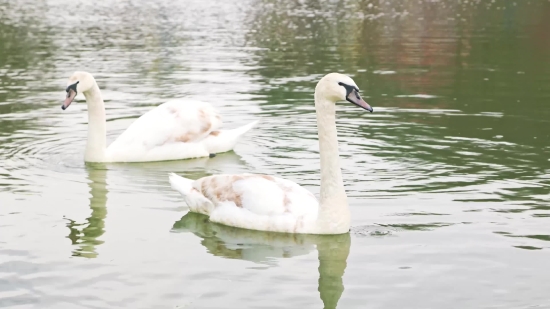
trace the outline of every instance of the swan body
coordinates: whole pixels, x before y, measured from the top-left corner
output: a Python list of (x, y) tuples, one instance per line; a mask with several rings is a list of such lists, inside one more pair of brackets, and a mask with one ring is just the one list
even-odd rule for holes
[(312, 193), (292, 181), (267, 175), (249, 174), (225, 175), (227, 174), (215, 175), (201, 178), (195, 181), (183, 178), (172, 173), (169, 178), (172, 187), (182, 194), (191, 211), (209, 216), (211, 221), (226, 225), (255, 230), (274, 231), (292, 233), (306, 233), (313, 228), (318, 212), (318, 201)]
[(69, 80), (67, 90), (67, 98), (61, 107), (65, 109), (70, 105), (77, 93), (83, 92), (88, 106), (88, 137), (85, 155), (85, 162), (139, 162), (173, 160), (206, 157), (212, 154), (226, 152), (232, 150), (241, 137), (255, 125), (257, 121), (232, 130), (224, 130), (220, 129), (222, 125), (221, 116), (209, 103), (196, 100), (171, 100), (160, 105), (144, 114), (137, 119), (114, 141), (107, 148), (106, 143), (106, 128), (104, 103), (98, 86), (92, 75), (86, 72), (75, 72)]
[(335, 119), (335, 102), (346, 100), (372, 113), (372, 109), (360, 96), (355, 82), (347, 76), (336, 73), (329, 73), (318, 82), (315, 92), (315, 100), (321, 160), (321, 189), (319, 202), (312, 193), (292, 181), (272, 176), (255, 174), (215, 175), (193, 180), (184, 178), (173, 173), (168, 176), (171, 187), (181, 194), (191, 211), (208, 215), (212, 222), (248, 229), (276, 232), (308, 234), (337, 234), (348, 233), (350, 226), (350, 214), (340, 168)]

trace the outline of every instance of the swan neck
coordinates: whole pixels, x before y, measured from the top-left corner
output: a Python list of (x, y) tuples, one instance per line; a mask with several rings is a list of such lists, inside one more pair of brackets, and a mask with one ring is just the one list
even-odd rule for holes
[(102, 98), (100, 90), (95, 81), (91, 89), (84, 92), (83, 93), (86, 99), (88, 110), (88, 133), (85, 157), (86, 162), (105, 162), (106, 140), (106, 120), (104, 102)]
[(350, 219), (347, 198), (343, 184), (341, 168), (340, 168), (337, 132), (335, 119), (336, 107), (335, 102), (329, 101), (316, 93), (315, 100), (317, 119), (321, 169), (320, 205), (318, 221), (319, 229), (328, 233), (344, 233), (349, 231)]

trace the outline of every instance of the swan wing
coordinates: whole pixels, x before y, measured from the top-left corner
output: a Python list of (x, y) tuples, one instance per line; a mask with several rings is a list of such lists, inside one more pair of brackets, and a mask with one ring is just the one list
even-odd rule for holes
[(172, 187), (181, 193), (192, 211), (208, 214), (211, 221), (237, 227), (261, 230), (285, 232), (296, 232), (316, 219), (318, 210), (318, 201), (312, 193), (292, 181), (272, 176), (255, 174), (243, 174), (229, 175), (223, 174), (204, 177), (190, 183), (187, 179), (171, 174), (170, 179)]
[(174, 100), (164, 103), (144, 114), (133, 122), (107, 149), (108, 153), (111, 157), (126, 157), (129, 161), (132, 155), (141, 158), (145, 157), (149, 160), (156, 158), (163, 159), (177, 159), (186, 156), (190, 157), (208, 155), (207, 151), (201, 143), (211, 134), (216, 135), (222, 123), (219, 113), (207, 102), (188, 100)]

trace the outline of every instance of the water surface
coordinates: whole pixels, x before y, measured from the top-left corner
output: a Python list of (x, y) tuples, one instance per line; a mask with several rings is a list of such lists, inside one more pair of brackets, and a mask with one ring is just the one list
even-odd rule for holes
[[(546, 284), (550, 278), (550, 104), (550, 1), (297, 1), (247, 0), (234, 4), (224, 1), (84, 1), (78, 0), (0, 1), (0, 307), (27, 308), (296, 308), (439, 308), (550, 308)], [(375, 111), (369, 115), (346, 103), (339, 104), (337, 121), (344, 178), (352, 213), (352, 233), (329, 237), (272, 234), (239, 230), (209, 223), (204, 216), (189, 214), (179, 195), (168, 187), (167, 174), (172, 171), (193, 178), (219, 173), (251, 172), (278, 175), (295, 181), (319, 195), (319, 162), (313, 95), (316, 80), (333, 70), (352, 76)], [(106, 101), (108, 141), (114, 140), (135, 118), (170, 98), (185, 97), (209, 101), (221, 111), (226, 128), (262, 120), (233, 151), (211, 159), (132, 164), (83, 164), (87, 125), (86, 106), (81, 96), (65, 112), (60, 109), (68, 76), (77, 69), (93, 73)]]

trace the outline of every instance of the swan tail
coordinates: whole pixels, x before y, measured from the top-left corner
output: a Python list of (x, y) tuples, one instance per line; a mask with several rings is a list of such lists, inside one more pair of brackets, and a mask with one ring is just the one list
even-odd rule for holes
[(228, 130), (224, 130), (216, 131), (216, 134), (211, 133), (205, 140), (205, 146), (209, 153), (220, 153), (229, 151), (233, 149), (241, 137), (255, 126), (259, 121), (257, 120), (248, 124), (234, 129)]
[(193, 187), (195, 181), (190, 179), (185, 178), (177, 175), (173, 173), (169, 173), (169, 181), (173, 189), (177, 191), (182, 195), (184, 200), (189, 208), (191, 212), (201, 213), (207, 215), (208, 215), (214, 207), (211, 201), (207, 199), (204, 195)]
[(189, 179), (179, 176), (174, 173), (170, 173), (169, 176), (169, 181), (172, 188), (180, 193), (181, 195), (186, 196), (188, 195), (193, 187), (193, 180)]

